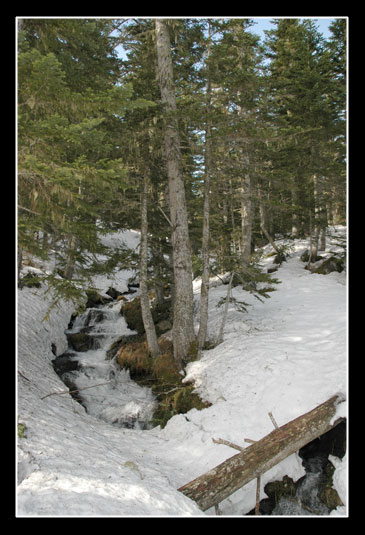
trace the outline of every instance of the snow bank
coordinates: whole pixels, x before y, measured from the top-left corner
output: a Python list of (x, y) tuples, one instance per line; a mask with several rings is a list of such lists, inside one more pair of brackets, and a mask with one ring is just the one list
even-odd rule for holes
[[(27, 289), (18, 292), (18, 360), (19, 378), (17, 411), (19, 422), (25, 425), (25, 437), (18, 440), (18, 516), (205, 516), (198, 507), (176, 489), (237, 453), (227, 446), (213, 443), (212, 438), (222, 438), (245, 446), (245, 437), (256, 441), (272, 431), (272, 424), (267, 412), (272, 412), (279, 426), (308, 411), (338, 392), (347, 392), (346, 330), (346, 274), (314, 275), (304, 269), (299, 257), (307, 243), (298, 243), (290, 259), (280, 267), (276, 275), (282, 282), (263, 304), (237, 287), (233, 289), (233, 296), (251, 304), (247, 314), (242, 314), (230, 305), (223, 343), (214, 349), (203, 353), (202, 359), (188, 365), (186, 380), (194, 381), (200, 395), (214, 405), (201, 411), (194, 409), (183, 415), (174, 416), (163, 429), (140, 430), (116, 428), (90, 415), (68, 395), (45, 396), (52, 392), (66, 390), (64, 385), (53, 370), (51, 344), (55, 344), (58, 355), (67, 348), (65, 332), (73, 307), (64, 303), (52, 311), (49, 322), (42, 322), (49, 300), (43, 290)], [(252, 481), (219, 505), (223, 515), (243, 515), (254, 507), (256, 482)], [(304, 474), (300, 458), (293, 454), (261, 477), (261, 497), (265, 497), (262, 489), (268, 481), (282, 478), (286, 474), (296, 480)], [(226, 294), (226, 286), (217, 286), (210, 290), (209, 333), (218, 333), (223, 311), (214, 305)], [(335, 473), (334, 484), (341, 497), (346, 494), (346, 460), (342, 459)], [(206, 512), (207, 516), (215, 514), (213, 509)], [(120, 282), (128, 279), (123, 272)]]

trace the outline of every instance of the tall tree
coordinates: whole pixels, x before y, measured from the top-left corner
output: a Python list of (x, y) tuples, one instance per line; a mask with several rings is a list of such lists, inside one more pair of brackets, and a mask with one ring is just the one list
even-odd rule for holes
[(140, 254), (140, 288), (141, 294), (140, 298), (142, 317), (145, 330), (148, 347), (152, 357), (156, 357), (160, 352), (157, 340), (156, 332), (149, 301), (148, 290), (148, 204), (149, 182), (148, 171), (146, 170), (143, 178), (143, 182), (141, 198), (141, 231)]
[(208, 320), (209, 288), (209, 279), (210, 275), (209, 264), (210, 217), (210, 198), (211, 176), (213, 171), (212, 158), (212, 119), (211, 115), (212, 111), (212, 87), (209, 61), (211, 53), (212, 43), (212, 31), (211, 22), (208, 20), (208, 30), (206, 60), (206, 115), (205, 138), (205, 161), (204, 184), (203, 224), (202, 233), (202, 271), (200, 301), (200, 319), (198, 335), (198, 348), (202, 349), (206, 341), (207, 334)]
[[(48, 236), (58, 243), (59, 266), (67, 279), (72, 277), (75, 263), (86, 265), (90, 273), (91, 253), (106, 252), (99, 239), (100, 232), (108, 227), (111, 207), (117, 203), (123, 190), (128, 186), (127, 169), (123, 161), (119, 136), (122, 129), (122, 116), (135, 105), (131, 86), (118, 84), (119, 66), (109, 36), (110, 26), (109, 21), (82, 19), (25, 19), (19, 36), (18, 79), (18, 148), (18, 240), (19, 248), (38, 254), (48, 254)], [(137, 106), (147, 104), (139, 100)]]
[(179, 131), (176, 113), (177, 109), (174, 88), (174, 82), (168, 23), (164, 20), (155, 20), (155, 30), (157, 57), (157, 71), (162, 103), (164, 112), (164, 142), (169, 192), (169, 201), (173, 255), (174, 285), (174, 306), (173, 335), (174, 357), (177, 364), (181, 369), (188, 355), (192, 343), (195, 339), (193, 320), (193, 297), (191, 252), (188, 228), (188, 223), (184, 184), (181, 169), (181, 157)]

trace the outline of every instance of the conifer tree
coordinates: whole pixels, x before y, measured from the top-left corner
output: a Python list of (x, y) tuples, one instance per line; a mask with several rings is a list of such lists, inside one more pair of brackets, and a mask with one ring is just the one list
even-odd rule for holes
[(193, 322), (193, 298), (191, 252), (189, 236), (184, 184), (181, 172), (181, 157), (179, 133), (176, 115), (176, 103), (168, 26), (164, 20), (155, 20), (157, 59), (157, 72), (164, 114), (164, 142), (169, 191), (169, 201), (173, 254), (174, 280), (174, 311), (173, 334), (174, 356), (177, 365), (182, 368), (183, 362), (187, 359), (191, 345), (195, 338)]
[(121, 193), (128, 185), (127, 175), (118, 139), (121, 129), (121, 117), (133, 106), (146, 106), (146, 101), (133, 102), (131, 86), (116, 85), (119, 73), (118, 61), (108, 36), (110, 26), (108, 21), (81, 19), (25, 19), (19, 37), (18, 79), (19, 83), (18, 98), (18, 245), (32, 253), (48, 254), (48, 237), (58, 244), (59, 263), (65, 277), (71, 278), (75, 264), (86, 265), (90, 274), (90, 253), (106, 252), (99, 239), (100, 231), (107, 228), (111, 205), (116, 203)]

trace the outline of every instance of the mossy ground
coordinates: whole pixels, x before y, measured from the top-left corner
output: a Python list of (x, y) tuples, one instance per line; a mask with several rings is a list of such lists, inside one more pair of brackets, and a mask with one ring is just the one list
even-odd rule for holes
[[(209, 407), (211, 404), (202, 400), (194, 390), (194, 385), (182, 382), (183, 378), (178, 369), (174, 360), (172, 343), (166, 339), (160, 338), (159, 343), (161, 354), (153, 359), (149, 354), (146, 341), (137, 341), (122, 346), (118, 352), (116, 359), (120, 367), (129, 369), (131, 378), (142, 386), (149, 386), (156, 397), (158, 404), (151, 422), (154, 426), (160, 425), (162, 429), (171, 417), (177, 414), (183, 414), (194, 408), (199, 410)], [(189, 354), (191, 361), (197, 352), (194, 345)]]

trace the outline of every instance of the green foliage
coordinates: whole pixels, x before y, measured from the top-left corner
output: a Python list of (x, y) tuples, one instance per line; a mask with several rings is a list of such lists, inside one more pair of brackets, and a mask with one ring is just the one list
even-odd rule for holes
[[(124, 115), (134, 109), (142, 110), (154, 104), (143, 98), (135, 99), (132, 86), (118, 84), (119, 66), (109, 35), (111, 27), (109, 21), (82, 19), (26, 19), (19, 40), (18, 75), (18, 207), (18, 247), (46, 259), (50, 248), (48, 236), (62, 245), (58, 249), (59, 267), (78, 263), (87, 266), (91, 270), (88, 254), (101, 253), (100, 230), (108, 228), (113, 205), (119, 208), (120, 201), (126, 189), (134, 190), (136, 185), (129, 177), (120, 142)], [(47, 283), (54, 285), (57, 296), (65, 290), (66, 299), (71, 294), (68, 288), (52, 277)], [(106, 270), (116, 263), (115, 254), (104, 263)], [(94, 271), (101, 270), (101, 263), (93, 263)]]
[(27, 427), (24, 423), (18, 422), (17, 430), (18, 436), (18, 438), (27, 438), (26, 432), (27, 428)]
[[(252, 238), (257, 246), (267, 241), (260, 225), (262, 209), (270, 236), (291, 234), (295, 222), (301, 235), (307, 235), (319, 210), (337, 213), (343, 224), (346, 216), (346, 19), (337, 19), (331, 26), (332, 35), (328, 41), (323, 40), (312, 19), (277, 19), (263, 44), (259, 42), (250, 19), (199, 19), (168, 20), (174, 70), (176, 102), (188, 212), (194, 276), (201, 275), (201, 249), (205, 174), (207, 170), (207, 136), (210, 142), (210, 255), (214, 260), (213, 271), (236, 271), (234, 282), (261, 300), (269, 297), (276, 280), (262, 273), (255, 259), (244, 269), (240, 267), (245, 204), (251, 202)], [(46, 282), (52, 286), (56, 296), (79, 300), (85, 282), (64, 279), (68, 267), (74, 267), (74, 275), (79, 279), (113, 270), (118, 266), (137, 267), (138, 258), (121, 249), (113, 252), (102, 246), (101, 233), (140, 225), (140, 185), (146, 173), (151, 184), (148, 201), (150, 262), (149, 279), (155, 288), (163, 288), (172, 281), (169, 214), (160, 93), (156, 80), (155, 64), (154, 21), (150, 19), (25, 19), (18, 43), (18, 240), (20, 248), (45, 259), (57, 243), (57, 267), (63, 278), (51, 275)], [(129, 54), (127, 59), (119, 60), (114, 47), (121, 42)], [(313, 175), (321, 176), (322, 197), (316, 197)], [(247, 198), (243, 196), (243, 178), (250, 176), (251, 190)], [(280, 249), (275, 262), (284, 262), (287, 251)], [(242, 301), (236, 306), (246, 311), (248, 305)]]

